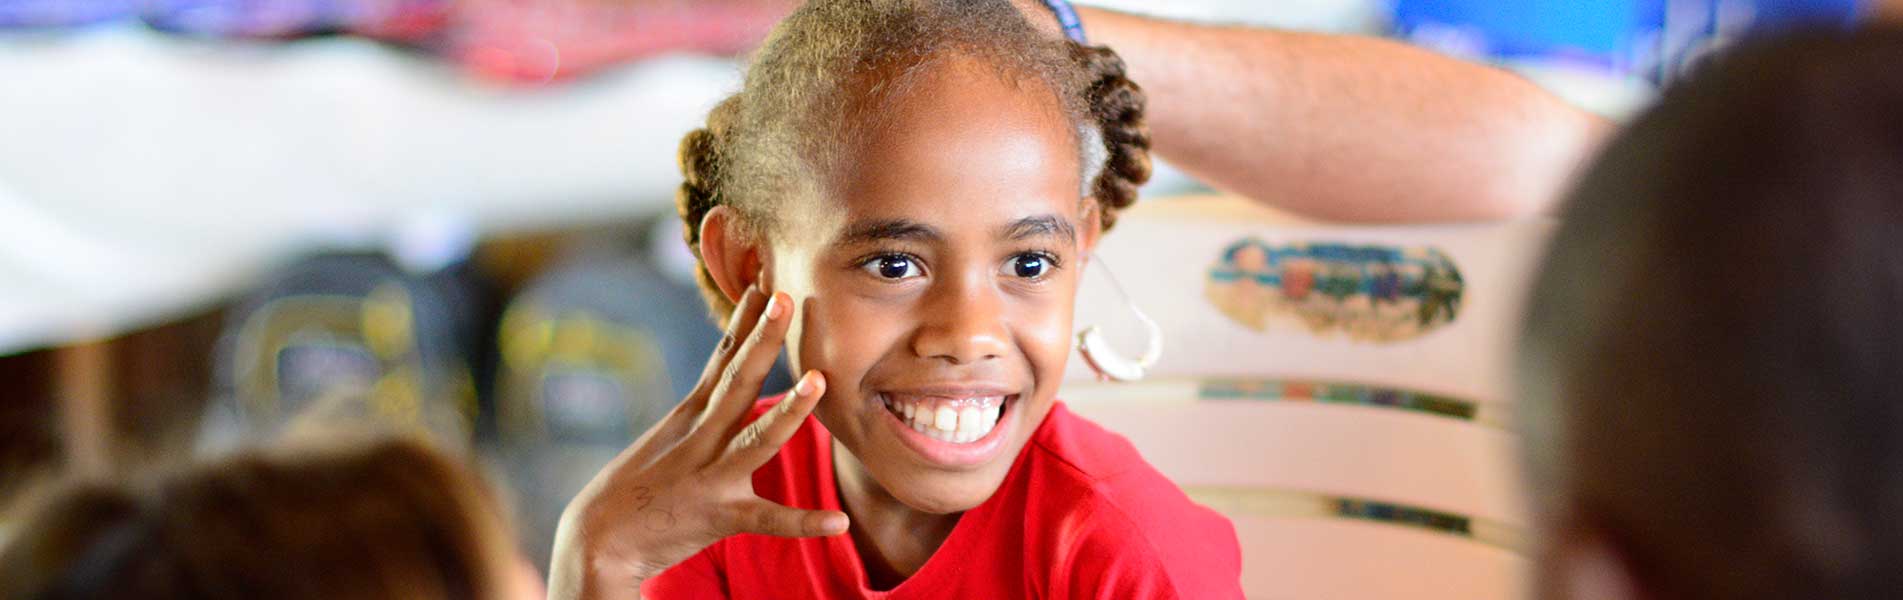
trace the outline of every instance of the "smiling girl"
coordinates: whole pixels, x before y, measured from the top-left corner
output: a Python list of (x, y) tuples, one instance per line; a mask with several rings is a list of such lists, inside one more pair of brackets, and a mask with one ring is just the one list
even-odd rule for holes
[[(1127, 441), (1068, 412), (1056, 396), (1070, 348), (1074, 299), (1090, 251), (1149, 174), (1148, 137), (1142, 122), (1143, 97), (1112, 52), (1043, 36), (1006, 0), (814, 0), (783, 21), (755, 57), (743, 90), (713, 110), (707, 126), (683, 140), (680, 205), (708, 301), (729, 327), (699, 386), (666, 418), (620, 455), (572, 502), (560, 528), (550, 586), (557, 597), (918, 598), (1237, 598), (1240, 557), (1232, 525), (1195, 503), (1139, 457)], [(756, 402), (762, 379), (783, 347), (801, 378), (786, 397)]]

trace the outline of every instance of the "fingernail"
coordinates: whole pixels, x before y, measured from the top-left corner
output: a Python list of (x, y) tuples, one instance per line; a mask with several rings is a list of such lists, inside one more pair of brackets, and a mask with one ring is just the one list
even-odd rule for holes
[(849, 525), (848, 518), (842, 514), (834, 514), (824, 518), (821, 523), (821, 527), (823, 531), (841, 532), (845, 531)]
[(798, 381), (794, 389), (794, 395), (801, 397), (808, 397), (814, 392), (813, 375), (809, 372)]
[(770, 320), (777, 320), (783, 317), (786, 310), (786, 302), (782, 300), (782, 296), (777, 293), (772, 296), (766, 310), (767, 315)]

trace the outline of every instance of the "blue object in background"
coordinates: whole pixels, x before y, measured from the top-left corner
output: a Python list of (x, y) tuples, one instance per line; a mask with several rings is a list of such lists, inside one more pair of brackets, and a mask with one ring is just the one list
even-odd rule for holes
[(1397, 0), (1395, 10), (1395, 25), (1402, 36), (1459, 53), (1496, 58), (1565, 55), (1588, 61), (1610, 61), (1632, 45), (1635, 19), (1644, 0)]
[(289, 37), (312, 32), (340, 29), (356, 20), (368, 6), (366, 2), (343, 0), (156, 0), (148, 2), (142, 18), (154, 29), (182, 34), (213, 37), (259, 38)]
[(1798, 26), (1843, 27), (1855, 23), (1862, 7), (1860, 0), (1396, 0), (1394, 18), (1396, 34), (1411, 41), (1454, 54), (1482, 59), (1568, 63), (1665, 83), (1706, 55), (1743, 37)]
[(128, 18), (135, 13), (132, 0), (0, 0), (0, 29), (38, 29), (75, 27)]
[(1640, 74), (1655, 82), (1670, 82), (1693, 67), (1702, 59), (1742, 38), (1796, 28), (1815, 27), (1843, 28), (1856, 24), (1863, 5), (1859, 0), (1651, 0), (1639, 24), (1646, 28), (1655, 44), (1642, 50), (1652, 51), (1639, 57)]

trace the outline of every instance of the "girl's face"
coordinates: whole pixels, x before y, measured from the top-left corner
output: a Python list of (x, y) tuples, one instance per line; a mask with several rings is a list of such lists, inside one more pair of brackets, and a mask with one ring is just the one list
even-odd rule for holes
[(801, 299), (799, 316), (787, 340), (796, 370), (819, 369), (829, 382), (816, 416), (882, 487), (913, 509), (942, 514), (971, 509), (992, 495), (1053, 402), (1070, 347), (1074, 298), (1083, 268), (1099, 231), (1095, 215), (1080, 198), (1080, 167), (1072, 126), (1048, 91), (1035, 83), (1012, 84), (975, 63), (952, 61), (935, 66), (912, 91), (886, 102), (887, 125), (865, 133), (847, 157), (848, 171), (836, 181), (834, 197), (800, 209), (805, 213), (774, 235), (767, 260), (774, 287)]

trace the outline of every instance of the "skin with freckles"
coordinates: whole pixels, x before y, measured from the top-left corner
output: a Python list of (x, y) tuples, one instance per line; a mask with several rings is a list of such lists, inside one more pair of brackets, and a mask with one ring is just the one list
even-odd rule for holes
[[(959, 514), (989, 499), (1053, 403), (1071, 345), (1073, 301), (1084, 265), (1100, 231), (1092, 202), (1083, 197), (1075, 131), (1048, 87), (1014, 80), (972, 61), (953, 58), (936, 65), (909, 91), (885, 100), (886, 122), (864, 134), (833, 182), (831, 197), (795, 203), (784, 227), (760, 237), (716, 230), (735, 226), (734, 212), (717, 207), (703, 227), (701, 248), (711, 275), (731, 297), (764, 275), (763, 288), (790, 293), (800, 307), (786, 341), (795, 369), (823, 372), (829, 386), (813, 412), (834, 438), (836, 475), (857, 545), (876, 586), (913, 574), (949, 534)], [(1006, 395), (1000, 449), (979, 464), (947, 466), (909, 447), (880, 398), (890, 394), (954, 395), (972, 389)]]

